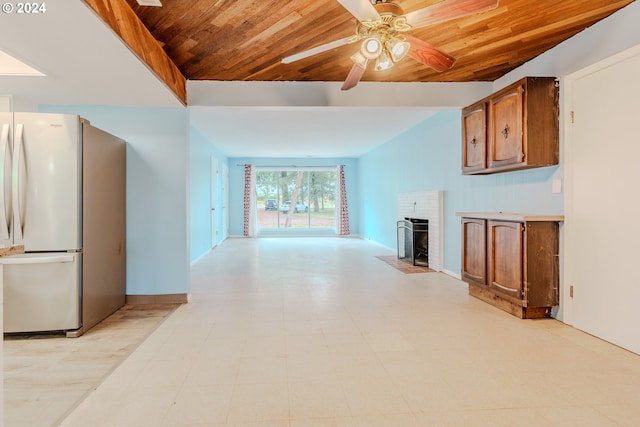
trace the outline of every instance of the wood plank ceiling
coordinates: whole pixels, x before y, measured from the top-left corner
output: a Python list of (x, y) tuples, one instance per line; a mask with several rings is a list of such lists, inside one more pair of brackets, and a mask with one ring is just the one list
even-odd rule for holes
[[(141, 6), (134, 0), (125, 0), (186, 78), (194, 80), (243, 81), (344, 81), (353, 63), (349, 58), (358, 48), (357, 44), (346, 45), (290, 64), (281, 64), (282, 58), (319, 45), (354, 34), (356, 21), (337, 0), (296, 0), (162, 0), (162, 7)], [(387, 71), (379, 72), (368, 69), (363, 76), (362, 81), (411, 82), (445, 82), (492, 81), (627, 5), (634, 0), (599, 0), (577, 1), (537, 0), (501, 0), (495, 10), (413, 30), (409, 34), (423, 40), (455, 57), (457, 61), (451, 69), (440, 73), (408, 57)], [(396, 0), (406, 13), (437, 3), (442, 0)]]

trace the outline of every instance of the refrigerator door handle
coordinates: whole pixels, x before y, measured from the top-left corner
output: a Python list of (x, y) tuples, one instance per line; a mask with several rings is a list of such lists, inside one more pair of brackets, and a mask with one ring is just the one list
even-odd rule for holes
[(22, 210), (20, 204), (21, 194), (21, 188), (23, 184), (20, 179), (20, 166), (21, 156), (23, 149), (23, 124), (17, 124), (14, 145), (14, 149), (12, 163), (12, 196), (13, 208), (14, 240), (16, 244), (23, 240), (23, 235)]
[(11, 155), (8, 151), (9, 147), (9, 124), (3, 124), (0, 136), (0, 238), (4, 240), (10, 239), (10, 223), (8, 220), (10, 213), (6, 211), (12, 205), (7, 199), (7, 195), (5, 191), (5, 179), (7, 179), (7, 171), (5, 170), (7, 158)]
[(36, 264), (59, 263), (63, 263), (74, 262), (74, 254), (65, 255), (47, 255), (30, 257), (14, 256), (0, 257), (0, 264), (10, 265), (23, 264)]

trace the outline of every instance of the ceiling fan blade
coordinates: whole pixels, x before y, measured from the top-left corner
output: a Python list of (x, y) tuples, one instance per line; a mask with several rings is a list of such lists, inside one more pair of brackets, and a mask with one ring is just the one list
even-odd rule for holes
[(406, 36), (410, 44), (410, 49), (408, 55), (414, 59), (430, 67), (439, 72), (446, 71), (452, 67), (456, 60), (455, 58), (437, 49), (431, 45), (421, 40), (411, 36)]
[(357, 64), (354, 64), (351, 69), (346, 79), (341, 88), (341, 90), (345, 91), (350, 89), (356, 86), (359, 82), (365, 72), (365, 68), (364, 68)]
[(315, 47), (311, 49), (286, 57), (281, 60), (282, 63), (287, 64), (321, 53), (332, 49), (346, 45), (355, 41), (352, 36), (345, 38), (341, 39), (321, 45)]
[(370, 0), (338, 0), (338, 2), (354, 16), (357, 20), (361, 22), (366, 21), (372, 21), (379, 20), (380, 16), (374, 7)]
[(414, 28), (418, 28), (433, 24), (447, 21), (453, 19), (491, 10), (497, 8), (499, 0), (444, 0), (442, 2), (405, 14), (408, 24)]

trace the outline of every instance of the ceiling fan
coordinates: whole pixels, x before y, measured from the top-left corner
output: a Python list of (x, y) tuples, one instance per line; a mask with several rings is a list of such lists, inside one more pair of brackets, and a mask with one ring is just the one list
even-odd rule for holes
[(380, 71), (388, 69), (408, 55), (412, 58), (440, 72), (445, 71), (452, 67), (456, 59), (421, 40), (404, 33), (417, 28), (494, 9), (498, 4), (498, 0), (446, 0), (405, 14), (400, 5), (384, 0), (338, 0), (358, 21), (355, 35), (330, 42), (282, 59), (281, 63), (288, 64), (342, 46), (361, 41), (360, 49), (350, 57), (354, 63), (341, 89), (348, 90), (356, 86), (364, 74), (369, 61), (375, 60), (374, 70)]

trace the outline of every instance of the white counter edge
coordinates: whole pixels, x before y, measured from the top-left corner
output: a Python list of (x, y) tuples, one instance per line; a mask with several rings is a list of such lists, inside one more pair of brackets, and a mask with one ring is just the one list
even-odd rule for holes
[(545, 221), (564, 222), (564, 215), (552, 214), (533, 214), (517, 213), (495, 212), (456, 212), (456, 216), (467, 218), (477, 219), (498, 220), (509, 221), (524, 222)]

